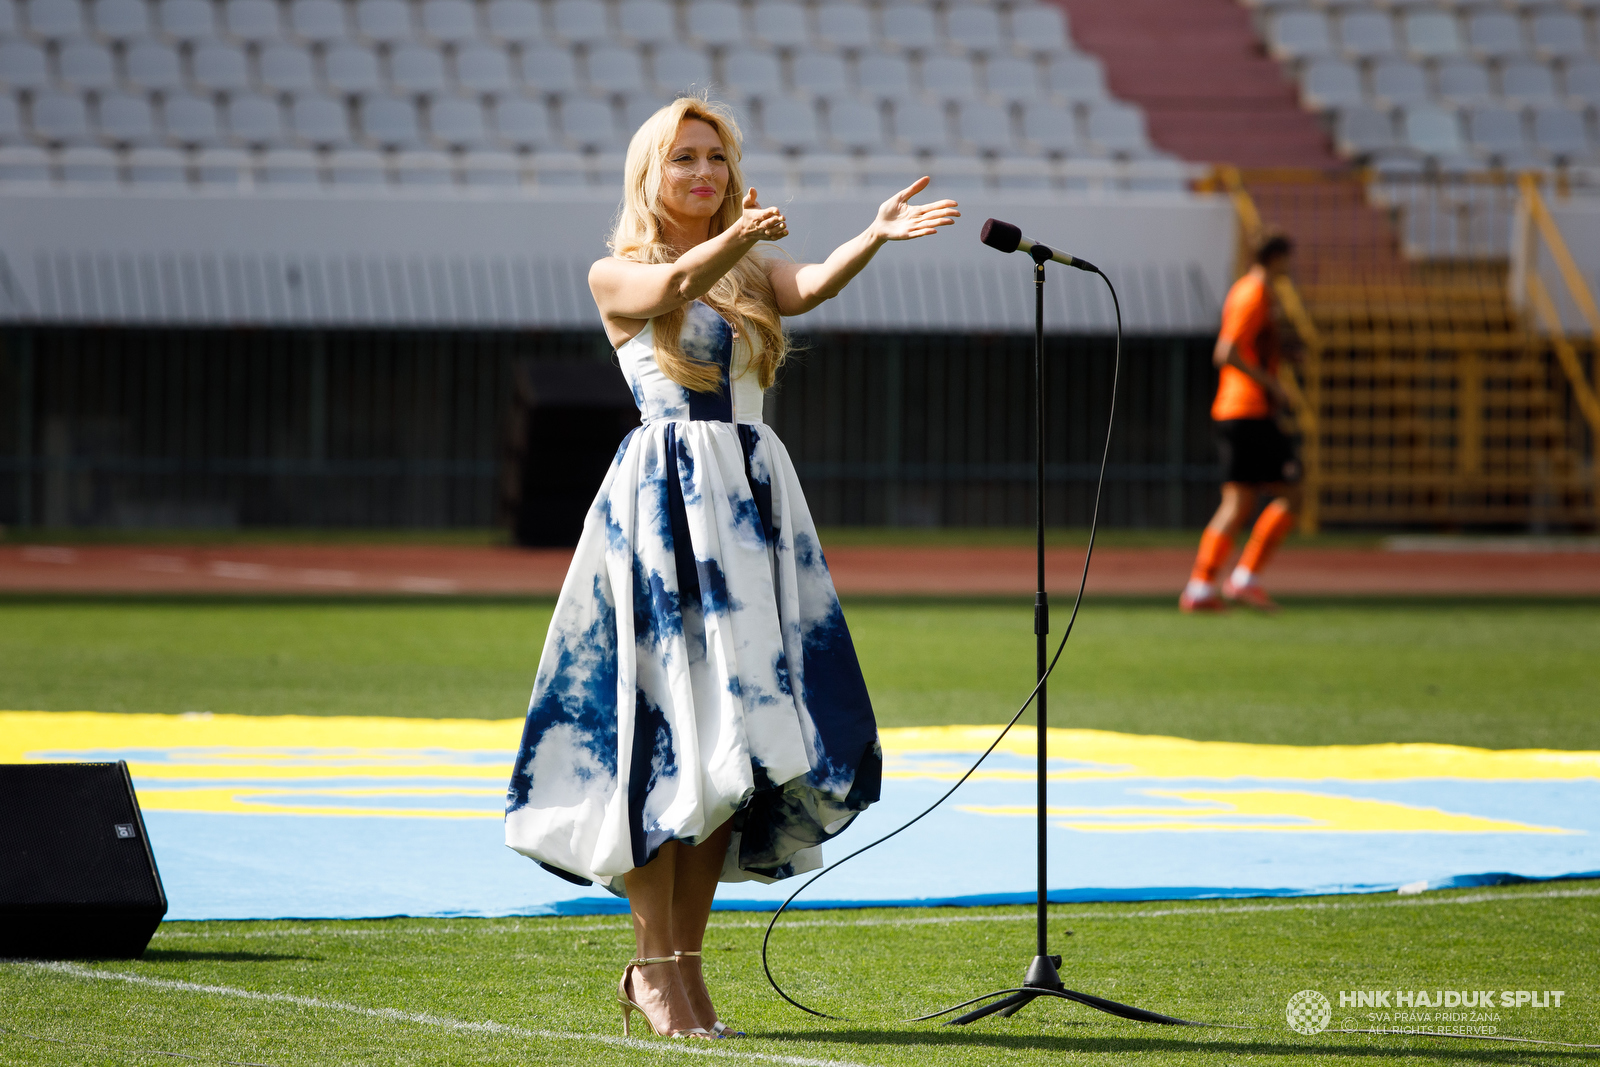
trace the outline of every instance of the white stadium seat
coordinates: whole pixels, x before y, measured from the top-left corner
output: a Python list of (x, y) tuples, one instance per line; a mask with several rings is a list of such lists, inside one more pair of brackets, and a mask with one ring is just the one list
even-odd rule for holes
[(1467, 45), (1473, 53), (1488, 59), (1498, 59), (1523, 54), (1527, 49), (1517, 16), (1504, 11), (1478, 10), (1467, 16)]
[(206, 0), (159, 0), (157, 7), (159, 26), (162, 34), (173, 40), (187, 43), (214, 39), (218, 34), (214, 7)]
[(149, 186), (166, 187), (187, 185), (188, 179), (188, 166), (184, 153), (169, 148), (151, 147), (133, 148), (127, 155), (125, 167), (129, 182), (135, 186)]
[(1377, 64), (1372, 68), (1371, 77), (1374, 100), (1383, 106), (1390, 107), (1426, 103), (1431, 97), (1425, 70), (1418, 63), (1401, 59), (1390, 59)]
[(502, 46), (475, 41), (456, 50), (454, 56), (455, 81), (463, 88), (476, 93), (492, 94), (510, 91), (513, 85), (510, 58)]
[(1535, 53), (1546, 59), (1574, 59), (1583, 57), (1589, 53), (1583, 21), (1575, 13), (1552, 10), (1541, 10), (1533, 15), (1531, 22), (1531, 37)]
[(1564, 66), (1563, 87), (1566, 99), (1574, 103), (1600, 106), (1600, 61), (1589, 59), (1571, 61)]
[(82, 98), (75, 94), (48, 91), (36, 94), (31, 101), (31, 127), (40, 139), (50, 143), (69, 144), (85, 144), (94, 140), (89, 125), (87, 108)]
[(388, 183), (387, 167), (383, 156), (377, 151), (359, 148), (342, 148), (328, 154), (326, 161), (327, 174), (334, 187), (381, 187)]
[(676, 18), (672, 6), (663, 0), (624, 0), (618, 7), (618, 25), (625, 39), (640, 44), (661, 44), (677, 37)]
[(1097, 59), (1083, 55), (1070, 54), (1055, 57), (1048, 66), (1046, 80), (1051, 92), (1069, 101), (1078, 102), (1091, 102), (1105, 99), (1108, 95), (1103, 68)]
[(574, 147), (590, 149), (605, 149), (618, 147), (620, 141), (613, 112), (607, 104), (591, 98), (570, 97), (562, 100), (559, 112), (562, 134)]
[(1066, 30), (1066, 19), (1060, 8), (1052, 4), (1032, 4), (1012, 8), (1009, 19), (1010, 39), (1015, 50), (1024, 54), (1052, 54), (1067, 51), (1069, 47)]
[(1542, 107), (1533, 110), (1531, 116), (1534, 139), (1539, 149), (1563, 162), (1592, 161), (1596, 158), (1596, 145), (1589, 138), (1583, 113), (1563, 107)]
[(947, 119), (943, 107), (915, 101), (904, 101), (895, 105), (893, 113), (893, 125), (895, 138), (906, 151), (923, 152), (937, 151), (946, 147), (949, 140)]
[(1103, 102), (1093, 105), (1088, 111), (1085, 131), (1089, 141), (1107, 152), (1138, 153), (1150, 149), (1142, 110), (1121, 103)]
[(835, 53), (807, 51), (796, 54), (791, 61), (793, 88), (802, 93), (813, 96), (838, 94), (848, 86), (848, 75), (843, 58)]
[(524, 98), (511, 97), (498, 99), (494, 105), (493, 124), (495, 133), (501, 142), (515, 148), (528, 149), (543, 147), (555, 143), (546, 106), (543, 102)]
[(1468, 139), (1474, 149), (1481, 153), (1496, 156), (1523, 153), (1528, 147), (1520, 113), (1509, 108), (1493, 106), (1470, 109), (1465, 115)]
[(651, 57), (651, 80), (659, 90), (669, 93), (675, 93), (694, 88), (708, 89), (715, 81), (709, 58), (703, 51), (669, 43), (655, 50)]
[(442, 54), (439, 49), (416, 43), (398, 45), (391, 51), (389, 59), (389, 80), (396, 89), (406, 93), (427, 94), (444, 92), (449, 87)]
[(772, 53), (748, 50), (739, 50), (731, 53), (724, 58), (723, 83), (746, 98), (779, 94), (783, 91), (782, 73), (778, 58)]
[(191, 59), (193, 82), (197, 87), (213, 91), (230, 91), (247, 89), (251, 84), (248, 59), (242, 49), (237, 46), (217, 41), (206, 41), (195, 46)]
[(173, 142), (187, 146), (220, 145), (224, 141), (215, 103), (204, 97), (181, 93), (166, 97), (162, 104), (162, 120), (168, 138)]
[(885, 142), (882, 112), (877, 105), (850, 98), (839, 98), (830, 100), (827, 111), (827, 123), (829, 136), (835, 147), (844, 150), (872, 151), (881, 149)]
[(365, 39), (378, 43), (391, 44), (411, 39), (414, 33), (409, 5), (403, 0), (360, 0), (355, 6), (355, 23), (358, 34)]
[(480, 36), (474, 4), (467, 0), (424, 0), (421, 6), (421, 21), (424, 32), (434, 41), (450, 44), (459, 44), (476, 39)]
[(1475, 60), (1458, 59), (1440, 63), (1435, 72), (1438, 96), (1454, 106), (1466, 107), (1490, 102), (1494, 96), (1487, 69)]
[(1363, 103), (1364, 95), (1360, 73), (1353, 64), (1345, 60), (1324, 58), (1308, 62), (1301, 76), (1301, 95), (1306, 107), (1320, 111), (1334, 110)]
[(999, 16), (993, 8), (968, 4), (950, 6), (946, 9), (945, 18), (946, 35), (953, 44), (965, 50), (982, 54), (995, 54), (1005, 46)]
[(600, 0), (556, 0), (551, 9), (551, 23), (557, 39), (571, 44), (588, 45), (608, 42), (612, 37), (605, 6)]
[(0, 149), (0, 182), (47, 183), (50, 178), (50, 160), (48, 154), (42, 150), (31, 146), (16, 145)]
[(450, 148), (484, 147), (491, 141), (482, 106), (477, 101), (458, 98), (445, 98), (433, 101), (428, 110), (429, 133), (435, 142)]
[(461, 177), (464, 184), (470, 187), (518, 187), (522, 181), (521, 173), (522, 161), (515, 154), (507, 152), (478, 150), (465, 153), (459, 163)]
[(227, 148), (206, 148), (194, 153), (193, 168), (196, 179), (203, 186), (218, 188), (241, 188), (247, 180), (250, 172), (250, 157), (243, 151)]
[(756, 43), (768, 47), (788, 49), (801, 48), (808, 44), (810, 37), (805, 11), (799, 4), (780, 0), (764, 0), (753, 7), (751, 14), (752, 35)]
[(615, 45), (605, 45), (590, 48), (586, 57), (587, 81), (592, 90), (607, 93), (623, 93), (640, 91), (644, 86), (643, 60), (639, 52), (631, 48)]
[(1388, 111), (1366, 106), (1358, 106), (1345, 109), (1339, 113), (1335, 131), (1336, 142), (1341, 153), (1347, 155), (1363, 156), (1394, 149), (1397, 144), (1393, 122)]
[(273, 43), (262, 48), (259, 54), (258, 62), (262, 84), (272, 90), (280, 92), (308, 92), (316, 88), (316, 76), (310, 52), (300, 45), (285, 43)]
[(62, 43), (58, 50), (57, 59), (62, 84), (79, 90), (105, 90), (116, 86), (118, 82), (112, 55), (107, 47), (97, 42), (86, 40), (75, 40)]
[(540, 6), (533, 0), (491, 0), (487, 7), (487, 30), (492, 37), (513, 44), (525, 44), (539, 41), (543, 34), (543, 21)]
[(690, 39), (709, 46), (731, 46), (740, 43), (744, 37), (741, 8), (728, 0), (691, 0), (685, 11), (685, 23)]
[(1450, 13), (1434, 10), (1409, 11), (1403, 18), (1404, 42), (1406, 51), (1417, 59), (1434, 59), (1462, 54), (1463, 44), (1458, 23)]
[(411, 100), (401, 97), (375, 95), (363, 98), (358, 109), (359, 120), (363, 137), (366, 141), (384, 148), (408, 148), (420, 146), (423, 142), (422, 129), (416, 107)]
[(890, 47), (917, 52), (932, 50), (939, 45), (939, 36), (932, 8), (925, 5), (909, 3), (900, 3), (886, 8), (882, 13), (883, 39)]
[(1504, 64), (1500, 71), (1501, 95), (1507, 100), (1518, 105), (1554, 105), (1559, 97), (1552, 68), (1545, 64), (1533, 61), (1517, 61)]
[(303, 186), (320, 184), (320, 167), (314, 153), (301, 149), (277, 148), (262, 152), (255, 169), (260, 183), (269, 186)]
[(23, 7), (28, 28), (36, 36), (51, 40), (82, 36), (86, 30), (84, 15), (78, 0), (29, 0)]
[(377, 53), (366, 45), (339, 43), (328, 48), (323, 55), (324, 76), (328, 85), (339, 91), (352, 94), (377, 91), (382, 85), (382, 80)]
[(0, 144), (15, 144), (25, 139), (20, 110), (14, 97), (7, 95), (0, 95)]
[(897, 99), (910, 97), (913, 93), (911, 67), (908, 61), (900, 56), (875, 53), (862, 56), (857, 64), (857, 83), (862, 93), (881, 99)]
[(314, 94), (295, 97), (290, 106), (290, 124), (293, 132), (302, 141), (316, 145), (331, 145), (349, 142), (352, 138), (348, 112), (343, 102), (329, 97)]
[(1290, 10), (1278, 13), (1270, 20), (1268, 36), (1272, 53), (1282, 60), (1299, 60), (1333, 53), (1330, 26), (1326, 15), (1319, 11), (1309, 10)]
[(281, 142), (286, 138), (282, 109), (276, 100), (259, 94), (240, 94), (229, 98), (224, 108), (227, 128), (232, 140), (251, 145), (267, 145)]
[(576, 66), (571, 53), (564, 49), (546, 45), (535, 45), (522, 49), (519, 59), (519, 69), (523, 82), (529, 86), (546, 92), (559, 93), (569, 92), (578, 89)]
[(1401, 111), (1401, 129), (1405, 146), (1424, 155), (1448, 157), (1461, 155), (1465, 148), (1458, 116), (1453, 110), (1427, 105), (1418, 105)]
[(180, 88), (185, 84), (179, 57), (175, 49), (164, 43), (151, 40), (144, 40), (131, 43), (125, 51), (124, 62), (127, 78), (130, 84), (141, 89), (157, 91), (168, 91)]
[(1040, 103), (1024, 106), (1022, 125), (1023, 138), (1038, 152), (1048, 155), (1076, 154), (1082, 147), (1075, 119), (1072, 112)]
[(150, 18), (150, 10), (145, 0), (96, 0), (91, 9), (94, 27), (98, 34), (109, 40), (120, 41), (146, 36), (152, 32), (153, 28)]
[(1397, 41), (1393, 22), (1387, 14), (1377, 11), (1355, 9), (1349, 11), (1339, 19), (1339, 31), (1341, 50), (1346, 56), (1355, 59), (1372, 59), (1393, 54), (1397, 51)]
[(51, 83), (46, 55), (40, 47), (30, 42), (12, 39), (0, 41), (0, 82), (14, 89), (39, 89)]
[(957, 119), (957, 137), (970, 149), (984, 153), (1005, 153), (1011, 151), (1014, 146), (1011, 134), (1011, 122), (1008, 108), (988, 103), (965, 103), (960, 107)]
[(109, 93), (101, 96), (96, 106), (96, 119), (101, 138), (110, 144), (121, 145), (156, 144), (161, 140), (153, 110), (148, 99), (143, 96), (124, 93)]
[(229, 34), (239, 40), (253, 43), (274, 40), (282, 34), (282, 29), (278, 5), (272, 0), (227, 0), (224, 9), (224, 20)]
[(770, 147), (780, 150), (804, 150), (817, 147), (822, 141), (815, 108), (810, 102), (788, 97), (774, 97), (763, 100), (761, 108), (761, 123), (764, 139)]
[(870, 15), (866, 8), (856, 3), (823, 3), (816, 9), (817, 37), (820, 44), (830, 48), (866, 50), (872, 47), (876, 41)]
[(997, 56), (989, 59), (984, 66), (984, 87), (989, 96), (999, 101), (1014, 102), (1028, 102), (1038, 97), (1041, 91), (1040, 73), (1038, 64), (1032, 60), (1011, 56)]
[(343, 4), (338, 0), (292, 0), (290, 11), (290, 21), (294, 31), (297, 35), (308, 41), (325, 43), (344, 39), (348, 32)]
[(924, 92), (937, 99), (950, 100), (970, 100), (978, 95), (976, 75), (971, 61), (963, 57), (946, 55), (934, 55), (924, 59), (921, 64), (921, 85)]
[(69, 184), (107, 185), (116, 184), (118, 177), (117, 156), (109, 150), (97, 147), (81, 146), (66, 149), (59, 154), (58, 159), (62, 179)]

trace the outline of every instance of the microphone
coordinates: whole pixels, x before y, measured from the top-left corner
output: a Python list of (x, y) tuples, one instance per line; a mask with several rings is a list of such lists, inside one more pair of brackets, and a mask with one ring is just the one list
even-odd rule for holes
[(1057, 252), (1044, 245), (1024, 238), (1019, 227), (990, 217), (984, 224), (979, 237), (983, 243), (1004, 253), (1012, 253), (1020, 250), (1032, 256), (1036, 262), (1042, 262), (1041, 258), (1088, 272), (1101, 273), (1098, 267), (1084, 259)]

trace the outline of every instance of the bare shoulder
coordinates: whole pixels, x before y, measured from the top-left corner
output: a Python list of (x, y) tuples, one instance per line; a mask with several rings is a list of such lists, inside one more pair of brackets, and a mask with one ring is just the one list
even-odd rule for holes
[(623, 282), (628, 273), (628, 268), (638, 266), (638, 264), (612, 256), (608, 256), (595, 261), (591, 266), (588, 276), (588, 281), (592, 290), (598, 293), (603, 289), (609, 289)]

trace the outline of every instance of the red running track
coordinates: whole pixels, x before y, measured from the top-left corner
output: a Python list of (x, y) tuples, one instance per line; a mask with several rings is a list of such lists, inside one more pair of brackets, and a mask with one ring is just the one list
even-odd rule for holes
[[(560, 589), (571, 551), (499, 548), (294, 545), (213, 547), (127, 546), (0, 546), (0, 593), (157, 594), (552, 595)], [(1331, 595), (1600, 595), (1600, 552), (1475, 551), (1405, 552), (1370, 549), (1287, 548), (1263, 575), (1273, 593)], [(1033, 590), (1033, 553), (1029, 548), (841, 547), (827, 552), (837, 586), (845, 595), (1025, 595)], [(1192, 560), (1191, 549), (1097, 549), (1089, 584), (1091, 594), (1178, 595)], [(1082, 549), (1054, 549), (1048, 555), (1051, 591), (1059, 598), (1073, 590), (1082, 562)]]

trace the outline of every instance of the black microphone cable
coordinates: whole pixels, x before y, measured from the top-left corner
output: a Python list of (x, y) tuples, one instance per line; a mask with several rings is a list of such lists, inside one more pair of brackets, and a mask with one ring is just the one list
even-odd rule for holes
[[(839, 1021), (849, 1020), (807, 1006), (785, 992), (772, 974), (769, 957), (770, 939), (778, 921), (795, 899), (816, 882), (842, 865), (909, 829), (943, 804), (973, 775), (1025, 713), (1054, 670), (1070, 637), (1082, 603), (1095, 542), (1102, 495), (1116, 410), (1116, 401), (1120, 372), (1122, 325), (1119, 302), (1113, 283), (1097, 266), (1091, 270), (1101, 277), (1110, 292), (1116, 316), (1116, 334), (1111, 395), (1106, 432), (1091, 516), (1089, 538), (1073, 608), (1064, 632), (1048, 667), (1022, 705), (985, 751), (950, 788), (930, 805), (905, 823), (817, 872), (791, 893), (774, 913), (766, 929), (762, 944), (762, 964), (767, 980), (777, 994), (794, 1007), (816, 1017)], [(1067, 991), (1069, 999), (1124, 1018), (1173, 1025), (1208, 1025), (1182, 1020), (1096, 997)], [(930, 1021), (977, 1002), (1008, 993), (1035, 991), (1026, 989), (1007, 989), (988, 994), (929, 1014), (909, 1018), (907, 1022)], [(1091, 265), (1080, 261), (1080, 268)]]

